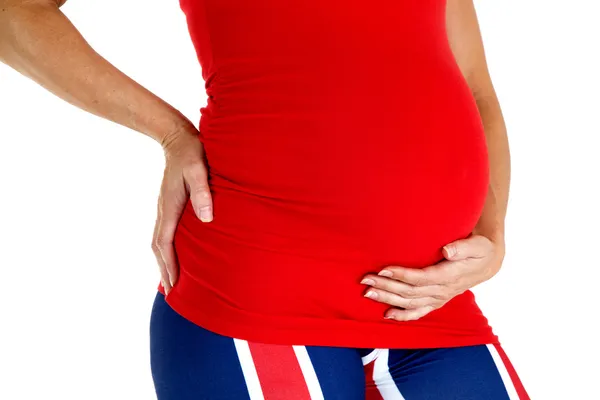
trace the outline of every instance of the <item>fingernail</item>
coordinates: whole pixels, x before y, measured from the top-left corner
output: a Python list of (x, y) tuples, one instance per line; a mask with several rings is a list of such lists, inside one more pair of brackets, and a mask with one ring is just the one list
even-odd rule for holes
[(162, 286), (165, 292), (165, 296), (169, 294), (170, 290), (168, 287), (168, 286), (165, 282), (165, 280), (161, 280)]
[(387, 270), (383, 270), (379, 272), (378, 275), (386, 277), (392, 277), (393, 275), (393, 273), (391, 271)]
[(448, 256), (449, 257), (453, 257), (455, 255), (456, 251), (454, 247), (452, 246), (448, 247), (444, 246), (445, 250), (446, 249)]
[(372, 291), (368, 291), (365, 295), (365, 297), (372, 299), (377, 299), (378, 295), (376, 292)]
[(212, 221), (212, 212), (211, 207), (204, 207), (200, 209), (200, 217), (201, 221), (205, 222), (209, 222)]
[(172, 288), (174, 286), (176, 282), (174, 278), (170, 278), (170, 283)]
[(385, 319), (394, 319), (394, 315), (392, 314), (390, 315), (384, 316)]
[(359, 283), (369, 285), (371, 286), (375, 284), (375, 281), (374, 280), (365, 278), (366, 279), (364, 279)]

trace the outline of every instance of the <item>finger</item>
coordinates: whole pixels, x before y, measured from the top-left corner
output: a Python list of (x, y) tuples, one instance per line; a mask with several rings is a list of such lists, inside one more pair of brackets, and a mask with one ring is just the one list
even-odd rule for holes
[(189, 188), (192, 205), (196, 215), (202, 222), (211, 222), (213, 218), (213, 209), (212, 200), (206, 169), (202, 164), (196, 163), (187, 168), (184, 172), (184, 178)]
[(161, 283), (165, 291), (165, 294), (168, 295), (172, 288), (171, 283), (170, 285), (169, 275), (167, 271), (166, 266), (159, 251), (158, 250), (155, 254), (157, 262), (159, 265), (160, 272), (161, 276)]
[(431, 297), (424, 297), (408, 299), (393, 293), (373, 288), (369, 288), (365, 294), (367, 298), (396, 307), (399, 307), (407, 309), (414, 309), (436, 304), (440, 301)]
[(368, 275), (360, 282), (363, 284), (399, 295), (405, 298), (410, 298), (431, 297), (442, 294), (445, 288), (441, 285), (419, 286), (412, 285), (393, 279), (372, 275)]
[(391, 319), (397, 321), (410, 321), (419, 319), (423, 317), (433, 311), (436, 307), (429, 305), (420, 308), (407, 310), (391, 309), (386, 312), (385, 317), (387, 319)]
[(158, 250), (164, 264), (164, 268), (167, 273), (167, 281), (173, 287), (177, 279), (177, 263), (173, 243), (174, 230), (173, 227), (173, 217), (163, 217), (159, 223), (159, 229), (157, 233), (157, 241), (156, 241)]
[(169, 282), (169, 278), (165, 263), (160, 252), (158, 248), (156, 239), (159, 225), (159, 215), (157, 212), (157, 218), (155, 224), (151, 246), (152, 250), (154, 254), (158, 264), (161, 277), (161, 283), (167, 296), (172, 288)]
[(160, 215), (156, 240), (156, 244), (164, 262), (167, 271), (169, 276), (169, 283), (173, 286), (177, 280), (178, 276), (177, 260), (173, 244), (173, 240), (177, 226), (186, 203), (186, 197), (185, 190), (172, 189), (165, 187), (162, 194), (159, 198)]
[(377, 274), (383, 276), (403, 282), (407, 283), (414, 286), (427, 286), (440, 284), (444, 284), (444, 276), (440, 273), (439, 269), (435, 269), (430, 267), (422, 268), (410, 268), (395, 266), (388, 266)]

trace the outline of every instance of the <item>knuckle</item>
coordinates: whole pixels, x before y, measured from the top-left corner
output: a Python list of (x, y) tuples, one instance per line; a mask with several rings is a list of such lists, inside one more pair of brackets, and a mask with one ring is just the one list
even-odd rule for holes
[(427, 300), (423, 302), (422, 307), (426, 307), (437, 308), (437, 304), (441, 303), (440, 301), (430, 297), (431, 298), (427, 298)]
[(370, 291), (371, 292), (375, 294), (376, 296), (375, 300), (382, 302), (388, 302), (388, 298), (387, 293), (384, 292), (380, 290), (373, 288), (371, 288)]
[(437, 300), (446, 300), (446, 298), (445, 294), (441, 293), (436, 293), (432, 295), (433, 298)]
[(379, 301), (396, 307), (401, 306), (400, 302), (398, 300), (398, 296), (389, 293), (384, 291), (379, 291), (378, 293), (379, 297)]
[(204, 203), (208, 203), (210, 199), (210, 192), (207, 187), (203, 186), (197, 186), (190, 189), (191, 194), (198, 200)]
[(413, 286), (408, 286), (408, 285), (404, 288), (403, 293), (405, 296), (413, 298), (416, 297), (417, 293), (416, 288)]
[(450, 294), (446, 293), (443, 293), (437, 296), (434, 296), (434, 297), (436, 300), (445, 302), (449, 301), (452, 297)]
[(413, 279), (414, 285), (415, 286), (421, 286), (424, 281), (424, 279), (420, 274)]
[(437, 291), (435, 291), (437, 292), (430, 297), (434, 297), (432, 298), (439, 300), (446, 301), (450, 299), (450, 294), (448, 290), (446, 289), (441, 289)]

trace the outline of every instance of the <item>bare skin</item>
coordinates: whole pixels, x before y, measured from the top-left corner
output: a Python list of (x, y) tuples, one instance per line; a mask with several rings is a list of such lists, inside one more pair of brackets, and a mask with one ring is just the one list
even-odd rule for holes
[[(177, 279), (178, 269), (173, 243), (174, 232), (189, 195), (198, 218), (206, 222), (212, 221), (212, 199), (207, 178), (207, 167), (202, 144), (197, 138), (198, 130), (181, 113), (125, 75), (93, 50), (59, 8), (67, 0), (0, 0), (0, 60), (68, 102), (89, 112), (147, 135), (160, 143), (165, 152), (166, 164), (159, 200), (152, 247), (160, 268), (163, 285), (168, 293)], [(440, 307), (457, 295), (493, 277), (500, 269), (505, 254), (504, 227), (510, 177), (510, 159), (506, 130), (498, 101), (488, 71), (477, 20), (472, 0), (447, 0), (447, 27), (450, 44), (459, 65), (475, 97), (484, 124), (490, 158), (490, 186), (483, 214), (470, 237), (447, 244), (443, 251), (446, 260), (423, 269), (413, 269), (387, 265), (378, 275), (368, 273), (362, 283), (371, 286), (367, 292), (376, 294), (373, 300), (391, 305), (385, 316), (400, 321), (417, 319)]]
[(401, 321), (416, 320), (441, 307), (456, 296), (495, 276), (501, 268), (505, 253), (504, 224), (507, 209), (510, 180), (510, 154), (506, 129), (500, 106), (489, 74), (477, 17), (472, 0), (447, 0), (447, 34), (455, 58), (476, 100), (485, 131), (490, 162), (490, 185), (483, 212), (474, 230), (468, 238), (455, 241), (444, 246), (442, 253), (446, 259), (436, 264), (420, 269), (405, 268), (401, 266), (387, 266), (377, 274), (366, 274), (361, 283), (368, 285), (365, 296), (377, 301), (391, 305), (383, 317)]
[(159, 265), (163, 286), (168, 293), (178, 277), (178, 268), (173, 243), (174, 233), (186, 202), (190, 197), (197, 216), (206, 223), (212, 221), (212, 198), (209, 188), (204, 150), (195, 127), (185, 116), (123, 73), (94, 51), (59, 8), (67, 0), (0, 0), (0, 61), (35, 81), (59, 97), (84, 110), (144, 134), (156, 140), (163, 147), (165, 156), (165, 169), (158, 202), (157, 218), (152, 243), (152, 248)]

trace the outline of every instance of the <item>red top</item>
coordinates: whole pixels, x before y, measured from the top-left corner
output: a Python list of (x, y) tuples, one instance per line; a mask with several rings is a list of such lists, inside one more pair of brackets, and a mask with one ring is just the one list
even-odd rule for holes
[(215, 220), (206, 224), (196, 218), (189, 200), (175, 235), (181, 276), (166, 300), (175, 310), (192, 322), (223, 335), (268, 343), (380, 348), (448, 347), (498, 342), (469, 290), (441, 308), (416, 321), (402, 322), (382, 318), (389, 306), (363, 297), (366, 286), (359, 283), (364, 275), (391, 265), (419, 268), (442, 261), (441, 246), (468, 236), (475, 226), (483, 209), (489, 181), (486, 140), (475, 100), (456, 63), (445, 35), (445, 0), (180, 0), (202, 69), (208, 100), (201, 112), (199, 131), (208, 159)]

